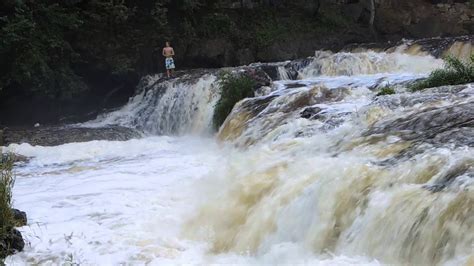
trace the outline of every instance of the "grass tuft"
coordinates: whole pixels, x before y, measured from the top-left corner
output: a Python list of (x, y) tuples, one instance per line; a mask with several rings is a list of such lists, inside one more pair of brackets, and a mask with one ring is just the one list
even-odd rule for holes
[(409, 88), (413, 91), (419, 91), (428, 88), (443, 86), (448, 85), (453, 85), (464, 84), (474, 82), (474, 54), (472, 54), (470, 58), (466, 63), (457, 58), (451, 56), (445, 57), (445, 65), (443, 69), (439, 69), (432, 72), (427, 79), (417, 82)]
[(382, 88), (381, 89), (376, 95), (377, 96), (388, 95), (395, 94), (396, 93), (394, 89), (388, 85), (387, 85)]
[(213, 125), (216, 130), (222, 125), (227, 117), (231, 112), (235, 104), (241, 100), (245, 98), (252, 97), (255, 95), (253, 90), (256, 85), (255, 80), (248, 76), (244, 74), (237, 74), (229, 72), (224, 72), (220, 77), (221, 97), (217, 103), (215, 107), (213, 118)]
[(12, 155), (4, 155), (0, 153), (0, 236), (4, 236), (14, 227), (15, 221), (11, 210), (12, 204), (12, 189), (14, 184), (13, 167), (13, 163), (14, 159)]

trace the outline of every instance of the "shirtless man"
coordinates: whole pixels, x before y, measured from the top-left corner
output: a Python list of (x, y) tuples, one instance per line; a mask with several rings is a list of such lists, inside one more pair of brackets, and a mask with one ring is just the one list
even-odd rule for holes
[(175, 54), (173, 48), (171, 47), (169, 42), (167, 41), (165, 46), (163, 49), (162, 54), (165, 58), (165, 64), (167, 72), (167, 77), (170, 78), (172, 74), (175, 67), (174, 61), (172, 56), (176, 55)]

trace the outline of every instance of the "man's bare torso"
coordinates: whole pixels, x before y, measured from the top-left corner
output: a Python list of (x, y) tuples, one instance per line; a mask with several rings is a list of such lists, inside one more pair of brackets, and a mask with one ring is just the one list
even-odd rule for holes
[(163, 55), (166, 57), (172, 57), (174, 55), (174, 51), (172, 47), (167, 47), (163, 48)]

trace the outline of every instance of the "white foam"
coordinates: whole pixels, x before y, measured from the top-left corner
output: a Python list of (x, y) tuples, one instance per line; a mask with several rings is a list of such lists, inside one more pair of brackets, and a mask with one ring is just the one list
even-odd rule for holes
[[(18, 153), (34, 157), (31, 163), (17, 170), (17, 178), (14, 192), (16, 196), (14, 206), (28, 212), (29, 225), (20, 229), (25, 237), (30, 243), (23, 252), (9, 258), (9, 264), (37, 263), (56, 264), (70, 260), (77, 263), (98, 265), (137, 262), (143, 263), (156, 258), (177, 258), (187, 247), (187, 242), (179, 238), (180, 232), (180, 224), (185, 220), (184, 216), (194, 209), (193, 184), (203, 176), (216, 162), (218, 155), (213, 140), (179, 139), (164, 137), (156, 137), (123, 142), (99, 142), (75, 143), (52, 147), (34, 147), (23, 145), (15, 147)], [(54, 162), (64, 165), (49, 165)]]
[(333, 76), (348, 76), (364, 74), (391, 73), (428, 73), (443, 66), (443, 61), (430, 56), (413, 55), (402, 53), (380, 53), (371, 51), (360, 53), (347, 53), (343, 52), (332, 54), (334, 53), (317, 51), (313, 62), (308, 66), (299, 71), (300, 77), (305, 79), (322, 75)]
[(219, 88), (216, 84), (216, 76), (211, 74), (207, 74), (189, 81), (179, 79), (169, 80), (155, 85), (156, 76), (149, 77), (148, 87), (138, 94), (130, 99), (128, 104), (116, 111), (102, 115), (92, 121), (82, 124), (82, 126), (93, 127), (99, 127), (107, 125), (118, 125), (137, 128), (151, 134), (160, 134), (178, 135), (191, 134), (200, 135), (198, 134), (209, 135), (212, 130), (212, 119), (214, 107), (219, 97)]
[(123, 263), (160, 265), (188, 263), (207, 264), (278, 264), (295, 263), (309, 265), (355, 265), (361, 263), (378, 266), (377, 261), (362, 257), (353, 257), (330, 255), (316, 255), (299, 243), (275, 243), (266, 251), (257, 256), (234, 253), (211, 255), (208, 251), (208, 243), (188, 240), (181, 232), (183, 222), (195, 213), (199, 202), (207, 198), (201, 189), (202, 180), (210, 170), (226, 161), (212, 139), (199, 139), (159, 137), (121, 142), (109, 141), (95, 141), (84, 143), (74, 143), (53, 147), (35, 147), (28, 145), (12, 145), (8, 148), (20, 154), (33, 157), (29, 164), (17, 170), (14, 206), (28, 212), (29, 224), (19, 229), (29, 243), (23, 252), (7, 258), (7, 263), (11, 265), (35, 264), (54, 265), (65, 263), (76, 263), (86, 265), (115, 265)]

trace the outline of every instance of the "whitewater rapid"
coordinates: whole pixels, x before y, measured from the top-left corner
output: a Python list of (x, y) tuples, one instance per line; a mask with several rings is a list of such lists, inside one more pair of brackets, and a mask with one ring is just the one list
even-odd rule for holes
[[(154, 265), (173, 264), (271, 264), (347, 265), (416, 264), (469, 265), (474, 259), (474, 179), (471, 174), (474, 155), (469, 127), (469, 117), (464, 118), (462, 113), (474, 112), (474, 85), (445, 90), (441, 89), (418, 93), (407, 92), (407, 86), (443, 64), (441, 60), (425, 55), (410, 55), (398, 53), (337, 53), (317, 52), (311, 62), (298, 70), (298, 79), (290, 81), (287, 66), (278, 65), (278, 75), (284, 78), (261, 90), (261, 94), (238, 103), (216, 136), (211, 136), (213, 108), (219, 96), (216, 72), (163, 82), (150, 76), (143, 88), (122, 108), (83, 125), (90, 126), (122, 125), (142, 130), (147, 137), (125, 141), (96, 141), (48, 147), (12, 144), (6, 150), (30, 157), (30, 161), (16, 168), (17, 179), (14, 189), (14, 206), (29, 213), (29, 224), (19, 229), (29, 242), (24, 252), (8, 257), (7, 263), (12, 265), (35, 264), (55, 265), (64, 263), (89, 265), (146, 264)], [(395, 89), (396, 95), (376, 96), (377, 92), (386, 85)], [(438, 119), (448, 128), (441, 131)], [(449, 128), (451, 121), (462, 126)]]
[(27, 165), (17, 168), (14, 206), (28, 212), (29, 225), (20, 229), (27, 242), (26, 251), (7, 258), (7, 265), (39, 264), (44, 265), (72, 264), (89, 265), (148, 264), (154, 265), (191, 263), (204, 264), (214, 263), (231, 264), (300, 262), (325, 265), (342, 265), (370, 260), (356, 257), (318, 257), (298, 245), (287, 244), (275, 246), (272, 251), (259, 258), (238, 254), (209, 255), (209, 242), (189, 240), (182, 231), (183, 224), (192, 217), (199, 204), (206, 200), (205, 192), (216, 185), (204, 179), (226, 162), (225, 149), (218, 148), (214, 140), (205, 138), (148, 137), (143, 139), (122, 142), (100, 141), (67, 144), (54, 147), (33, 147), (27, 144), (9, 146), (10, 150), (33, 158)]
[(15, 206), (28, 211), (29, 225), (21, 230), (28, 243), (25, 252), (11, 257), (9, 263), (16, 265), (30, 264), (46, 264), (55, 265), (67, 262), (85, 265), (93, 264), (97, 265), (127, 263), (142, 263), (150, 261), (160, 262), (185, 256), (188, 251), (188, 243), (179, 239), (180, 227), (185, 215), (195, 207), (193, 184), (209, 171), (217, 159), (215, 145), (212, 141), (204, 139), (179, 139), (167, 137), (152, 137), (144, 139), (121, 142), (99, 141), (68, 144), (56, 147), (34, 148), (25, 144), (11, 147), (15, 152), (35, 157), (28, 165), (17, 169), (17, 178), (14, 192), (16, 196)]

